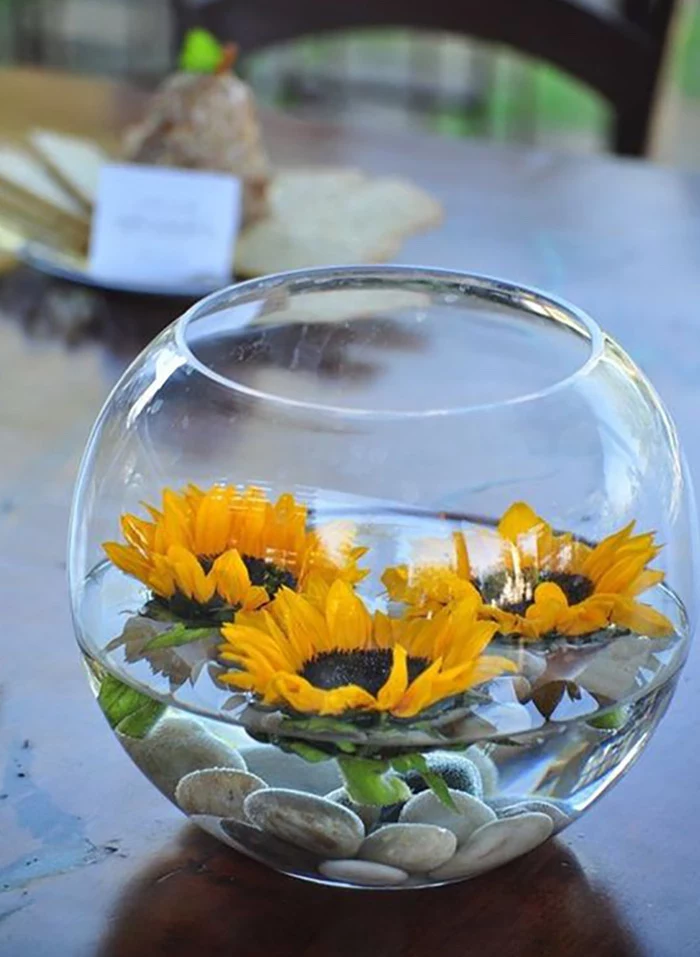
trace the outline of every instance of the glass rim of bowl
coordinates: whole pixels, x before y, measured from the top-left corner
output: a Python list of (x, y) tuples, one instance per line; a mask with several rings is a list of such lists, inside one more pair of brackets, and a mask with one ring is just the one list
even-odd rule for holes
[[(603, 356), (605, 336), (600, 326), (584, 311), (560, 297), (531, 286), (480, 274), (424, 266), (379, 264), (318, 267), (276, 273), (229, 285), (210, 294), (195, 303), (174, 322), (174, 335), (177, 346), (192, 368), (217, 384), (251, 399), (273, 404), (282, 409), (312, 412), (317, 415), (350, 420), (403, 420), (465, 415), (537, 401), (558, 393), (589, 374)], [(442, 295), (474, 296), (485, 301), (512, 308), (524, 316), (535, 317), (559, 326), (588, 343), (588, 355), (571, 372), (540, 388), (500, 400), (442, 407), (404, 410), (349, 407), (305, 401), (255, 388), (218, 372), (198, 357), (188, 340), (189, 328), (194, 322), (227, 308), (255, 302), (264, 295), (268, 296), (285, 289), (291, 295), (348, 290), (380, 290), (382, 286), (410, 292), (439, 291)]]

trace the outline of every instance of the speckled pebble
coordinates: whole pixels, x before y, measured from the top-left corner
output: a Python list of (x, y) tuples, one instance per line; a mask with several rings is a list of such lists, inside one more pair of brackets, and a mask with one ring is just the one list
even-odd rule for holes
[(260, 777), (272, 788), (281, 788), (305, 792), (322, 796), (342, 786), (343, 782), (336, 761), (331, 760), (314, 763), (309, 762), (294, 754), (285, 752), (274, 746), (260, 745), (242, 749), (241, 753), (249, 770)]
[(555, 830), (559, 831), (565, 827), (571, 822), (572, 818), (568, 813), (553, 802), (540, 798), (504, 796), (499, 798), (488, 801), (489, 806), (493, 808), (498, 818), (507, 818), (530, 812), (547, 814), (551, 818)]
[(471, 761), (476, 767), (481, 777), (484, 796), (488, 796), (497, 792), (499, 784), (499, 774), (497, 765), (489, 755), (483, 751), (480, 747), (473, 745), (464, 752), (464, 757)]
[(271, 788), (254, 792), (244, 802), (244, 811), (249, 820), (259, 828), (285, 841), (328, 858), (351, 858), (357, 853), (365, 834), (364, 824), (354, 812), (334, 802), (321, 797), (287, 789)]
[(531, 850), (546, 840), (552, 832), (552, 820), (548, 815), (537, 813), (525, 813), (518, 816), (489, 823), (478, 829), (447, 863), (431, 871), (430, 875), (434, 880), (443, 881), (471, 877), (502, 865)]
[(363, 822), (368, 832), (380, 819), (381, 806), (361, 805), (353, 801), (348, 794), (345, 788), (338, 788), (325, 795), (327, 799), (347, 808), (357, 814)]
[(353, 859), (349, 860), (331, 860), (322, 862), (318, 869), (322, 875), (332, 880), (365, 886), (391, 886), (401, 884), (407, 880), (408, 875), (405, 871), (398, 868), (366, 860)]
[(208, 815), (245, 820), (243, 805), (249, 794), (267, 787), (264, 781), (255, 775), (245, 771), (230, 769), (206, 769), (193, 772), (182, 779), (176, 788), (175, 799), (182, 810), (187, 814)]
[(457, 840), (453, 832), (448, 829), (429, 824), (413, 823), (398, 823), (383, 826), (366, 838), (358, 854), (360, 858), (399, 868), (410, 873), (423, 873), (438, 867), (450, 859), (456, 851)]
[(467, 840), (472, 833), (484, 825), (497, 819), (495, 812), (483, 802), (469, 794), (450, 789), (450, 795), (456, 806), (456, 812), (447, 807), (433, 792), (426, 791), (414, 796), (404, 805), (399, 817), (399, 823), (418, 823), (431, 824), (452, 831), (460, 844)]
[(208, 730), (204, 725), (195, 719), (187, 717), (173, 717), (166, 715), (158, 721), (143, 739), (133, 738), (116, 732), (117, 738), (134, 762), (161, 792), (171, 800), (175, 799), (175, 790), (180, 780), (192, 772), (209, 768), (230, 768), (246, 771), (246, 764), (240, 753)]
[[(429, 770), (440, 775), (447, 786), (456, 790), (471, 794), (479, 798), (483, 798), (483, 786), (481, 776), (475, 764), (470, 760), (461, 754), (448, 751), (435, 751), (425, 756), (427, 766)], [(428, 789), (428, 786), (418, 771), (410, 771), (401, 775), (414, 793), (419, 793)]]

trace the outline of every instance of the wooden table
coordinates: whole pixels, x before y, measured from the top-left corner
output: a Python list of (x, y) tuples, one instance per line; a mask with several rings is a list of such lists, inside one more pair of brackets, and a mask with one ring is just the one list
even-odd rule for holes
[[(559, 838), (493, 875), (441, 890), (396, 894), (336, 891), (283, 878), (236, 854), (189, 826), (131, 764), (99, 715), (82, 672), (68, 613), (64, 550), (71, 487), (87, 431), (116, 375), (134, 349), (179, 309), (177, 304), (101, 295), (88, 303), (98, 316), (83, 342), (71, 348), (42, 321), (78, 292), (20, 270), (0, 285), (0, 605), (8, 623), (0, 639), (0, 954), (4, 957), (130, 957), (189, 954), (415, 957), (422, 955), (500, 957), (632, 957), (696, 957), (700, 952), (698, 793), (700, 789), (698, 658), (692, 654), (675, 702), (641, 762), (605, 800)], [(405, 244), (402, 260), (495, 274), (549, 288), (586, 308), (623, 343), (655, 382), (675, 417), (694, 472), (700, 472), (700, 178), (631, 161), (554, 155), (547, 152), (344, 130), (269, 116), (265, 134), (278, 161), (340, 163), (405, 174), (437, 194), (448, 210), (443, 228)], [(134, 97), (105, 84), (45, 75), (0, 73), (0, 131), (16, 133), (33, 121), (110, 137), (133, 108)]]

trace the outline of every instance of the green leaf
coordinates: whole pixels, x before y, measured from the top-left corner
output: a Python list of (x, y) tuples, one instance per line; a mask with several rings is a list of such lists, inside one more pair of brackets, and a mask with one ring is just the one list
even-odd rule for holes
[(289, 746), (289, 750), (310, 763), (319, 763), (328, 760), (332, 757), (328, 753), (301, 742), (295, 742)]
[(98, 696), (98, 701), (111, 727), (131, 737), (143, 737), (158, 719), (165, 709), (164, 705), (129, 687), (108, 673), (102, 682)]
[(423, 779), (430, 789), (445, 806), (455, 812), (459, 812), (450, 794), (448, 786), (443, 779), (440, 774), (430, 771), (421, 771)]
[(429, 770), (425, 757), (420, 753), (409, 755), (403, 755), (392, 759), (391, 764), (394, 769), (402, 773), (413, 770), (419, 773), (428, 787), (445, 806), (456, 812), (457, 808), (450, 794), (449, 789), (441, 775)]
[(354, 757), (338, 757), (338, 762), (348, 794), (352, 800), (361, 805), (384, 806), (405, 802), (411, 795), (411, 791), (402, 779), (392, 773), (390, 763), (385, 761)]
[(206, 627), (204, 628), (190, 628), (181, 623), (172, 628), (163, 632), (147, 642), (142, 649), (142, 654), (155, 650), (185, 645), (198, 640), (209, 637), (216, 633), (214, 629)]
[(627, 718), (627, 708), (624, 706), (618, 706), (607, 712), (593, 718), (588, 721), (589, 725), (595, 728), (603, 730), (615, 730), (623, 726)]
[(179, 59), (179, 66), (181, 70), (192, 73), (211, 74), (215, 73), (223, 57), (223, 47), (211, 33), (201, 28), (194, 28), (186, 34)]

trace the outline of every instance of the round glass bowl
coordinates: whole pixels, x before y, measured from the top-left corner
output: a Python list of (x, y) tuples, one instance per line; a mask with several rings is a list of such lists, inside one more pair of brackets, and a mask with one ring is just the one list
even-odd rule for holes
[(694, 567), (692, 494), (672, 423), (652, 388), (627, 355), (582, 312), (540, 292), (477, 276), (406, 267), (347, 267), (274, 276), (228, 288), (203, 300), (162, 333), (127, 370), (102, 410), (88, 444), (75, 493), (70, 546), (70, 575), (76, 631), (97, 700), (121, 744), (148, 778), (198, 825), (236, 849), (290, 875), (353, 887), (416, 888), (469, 878), (529, 851), (574, 820), (636, 760), (667, 707), (688, 649)]

